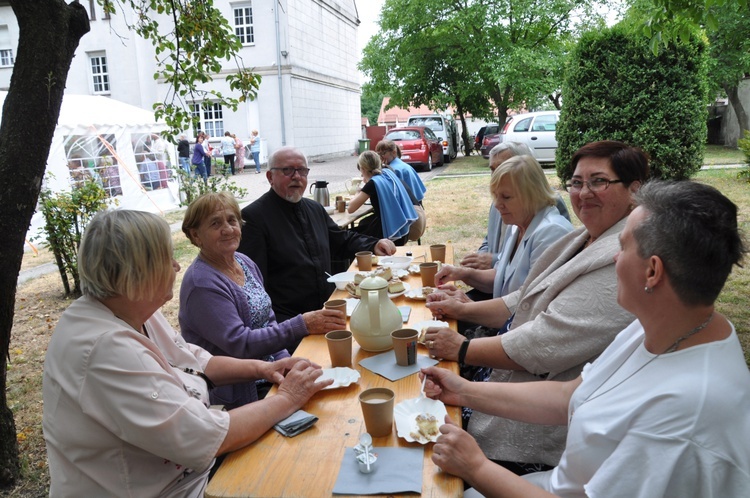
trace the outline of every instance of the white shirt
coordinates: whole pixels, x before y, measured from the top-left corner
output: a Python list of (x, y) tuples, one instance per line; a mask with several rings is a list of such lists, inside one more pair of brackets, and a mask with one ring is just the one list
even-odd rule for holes
[(208, 392), (204, 379), (182, 370), (188, 368), (202, 372), (212, 356), (200, 347), (187, 344), (158, 311), (146, 323), (147, 337), (135, 331), (96, 299), (84, 296), (76, 301), (63, 313), (49, 344), (44, 368), (43, 389), (44, 406), (43, 425), (48, 454), (51, 482), (50, 496), (202, 496), (214, 457), (229, 428), (229, 413), (208, 409)]
[(526, 476), (550, 492), (562, 497), (687, 497), (716, 498), (750, 496), (750, 375), (735, 331), (726, 339), (659, 356), (649, 353), (643, 345), (644, 333), (639, 321), (635, 321), (621, 333), (599, 359), (584, 368), (582, 383), (572, 396), (569, 407), (570, 422), (566, 444), (559, 466), (548, 472)]

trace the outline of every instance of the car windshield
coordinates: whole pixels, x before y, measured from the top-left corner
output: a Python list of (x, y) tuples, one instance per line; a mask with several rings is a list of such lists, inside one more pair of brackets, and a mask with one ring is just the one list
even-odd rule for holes
[(425, 117), (423, 118), (409, 118), (408, 122), (410, 126), (422, 126), (427, 127), (434, 131), (443, 131), (443, 122), (442, 118), (438, 117)]
[(394, 141), (411, 140), (418, 140), (421, 138), (419, 132), (415, 130), (402, 130), (400, 131), (395, 131), (391, 132), (386, 135), (385, 139)]

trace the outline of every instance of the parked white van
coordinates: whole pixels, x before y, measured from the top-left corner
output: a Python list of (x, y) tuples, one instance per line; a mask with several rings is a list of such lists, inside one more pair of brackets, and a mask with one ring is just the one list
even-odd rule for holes
[(440, 140), (443, 150), (444, 163), (448, 163), (457, 157), (458, 149), (458, 144), (459, 146), (457, 127), (453, 117), (439, 114), (433, 114), (431, 115), (418, 115), (410, 116), (406, 126), (410, 127), (417, 126), (423, 126), (431, 129)]

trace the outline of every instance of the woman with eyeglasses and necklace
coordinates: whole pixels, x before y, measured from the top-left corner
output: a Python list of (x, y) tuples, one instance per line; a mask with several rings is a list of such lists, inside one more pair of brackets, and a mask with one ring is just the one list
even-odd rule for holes
[[(172, 297), (175, 277), (181, 266), (174, 260), (170, 227), (161, 217), (150, 213), (126, 210), (112, 210), (98, 213), (87, 226), (79, 248), (78, 263), (83, 296), (71, 304), (62, 315), (51, 338), (44, 365), (43, 388), (43, 426), (50, 471), (50, 497), (126, 496), (203, 497), (216, 457), (248, 445), (303, 406), (319, 390), (330, 385), (330, 381), (316, 382), (322, 374), (320, 367), (300, 358), (286, 358), (274, 363), (210, 355), (206, 350), (188, 343), (170, 325), (159, 309)], [(263, 378), (279, 383), (278, 395), (227, 412), (210, 408), (209, 388)]]
[(433, 450), (433, 460), (445, 471), (462, 477), (476, 489), (463, 496), (476, 496), (475, 491), (487, 496), (634, 497), (750, 497), (750, 375), (735, 329), (726, 317), (715, 311), (714, 303), (734, 265), (739, 264), (746, 251), (737, 224), (737, 206), (712, 187), (689, 181), (648, 183), (635, 196), (636, 206), (619, 238), (622, 247), (615, 257), (618, 282), (617, 301), (637, 317), (594, 362), (587, 364), (578, 378), (564, 382), (548, 381), (522, 385), (467, 382), (441, 368), (424, 369), (427, 395), (450, 404), (465, 405), (499, 416), (541, 424), (569, 426), (565, 450), (557, 468), (520, 479), (488, 461), (469, 435), (450, 423), (444, 425)]
[[(567, 185), (573, 210), (584, 226), (562, 237), (548, 248), (532, 267), (520, 289), (500, 298), (477, 302), (465, 302), (462, 294), (450, 287), (429, 295), (427, 306), (437, 318), (450, 317), (492, 328), (501, 328), (513, 316), (507, 332), (499, 336), (469, 339), (447, 328), (432, 328), (427, 330), (426, 343), (432, 356), (486, 368), (483, 379), (492, 382), (527, 382), (545, 379), (568, 380), (578, 377), (584, 364), (597, 357), (634, 317), (617, 304), (614, 256), (619, 248), (618, 238), (632, 209), (632, 196), (649, 176), (648, 157), (639, 149), (617, 141), (602, 141), (588, 144), (579, 149), (572, 158), (573, 174)], [(565, 443), (566, 427), (520, 423), (474, 410), (468, 421), (468, 429), (489, 458), (519, 474), (548, 468), (558, 463)]]
[(417, 214), (414, 208), (419, 202), (397, 175), (387, 168), (383, 168), (378, 154), (372, 151), (364, 151), (358, 158), (357, 169), (362, 175), (364, 183), (361, 189), (351, 200), (347, 209), (349, 213), (355, 213), (366, 201), (370, 200), (373, 208), (372, 214), (360, 220), (355, 230), (360, 233), (366, 234), (378, 238), (387, 238), (394, 241), (396, 246), (404, 246), (408, 239), (410, 225), (417, 220)]

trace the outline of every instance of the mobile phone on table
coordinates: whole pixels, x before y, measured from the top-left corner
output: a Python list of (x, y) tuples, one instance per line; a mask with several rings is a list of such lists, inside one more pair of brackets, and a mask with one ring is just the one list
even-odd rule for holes
[(411, 311), (411, 307), (407, 305), (402, 305), (404, 306), (398, 306), (398, 308), (402, 316), (403, 322), (403, 323), (407, 323), (409, 319)]

